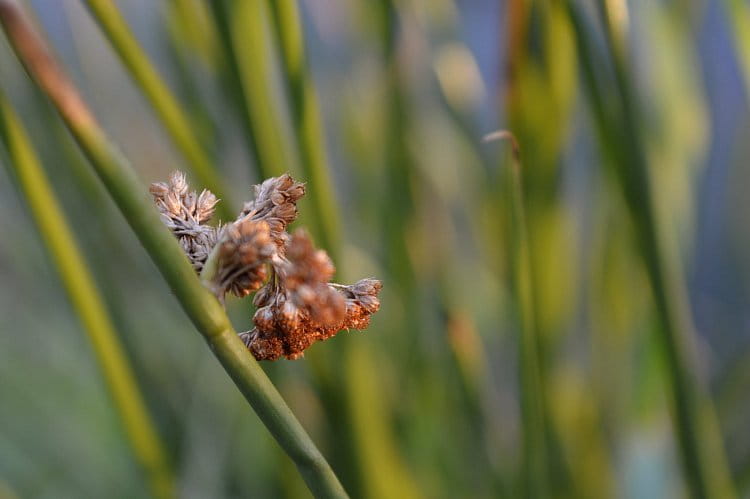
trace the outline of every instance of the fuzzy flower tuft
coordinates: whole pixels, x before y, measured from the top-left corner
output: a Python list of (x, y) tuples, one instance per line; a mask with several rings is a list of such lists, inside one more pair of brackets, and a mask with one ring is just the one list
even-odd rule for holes
[(218, 240), (218, 229), (205, 224), (212, 218), (217, 204), (219, 200), (208, 190), (203, 190), (199, 195), (194, 191), (189, 192), (185, 176), (182, 172), (176, 171), (171, 174), (168, 182), (153, 183), (150, 188), (150, 192), (159, 211), (163, 222), (175, 235), (196, 271), (200, 272), (211, 250)]
[(153, 183), (150, 190), (164, 223), (177, 237), (197, 272), (210, 275), (203, 275), (221, 300), (227, 292), (241, 297), (257, 291), (253, 301), (257, 308), (253, 318), (255, 328), (239, 336), (257, 360), (275, 360), (283, 356), (289, 359), (298, 359), (311, 344), (331, 337), (343, 329), (365, 329), (369, 324), (371, 315), (378, 311), (381, 282), (374, 279), (365, 279), (349, 286), (330, 283), (336, 269), (326, 252), (315, 248), (308, 234), (301, 229), (289, 235), (287, 228), (297, 217), (297, 201), (305, 194), (305, 186), (286, 174), (268, 179), (254, 188), (255, 199), (246, 203), (236, 221), (220, 228), (205, 225), (211, 219), (218, 200), (206, 189), (199, 195), (189, 191), (184, 174), (175, 171), (167, 183)]

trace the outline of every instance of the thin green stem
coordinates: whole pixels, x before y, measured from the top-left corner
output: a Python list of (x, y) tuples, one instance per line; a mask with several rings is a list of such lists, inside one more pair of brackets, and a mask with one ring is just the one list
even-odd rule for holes
[[(265, 0), (272, 14), (274, 30), (282, 61), (281, 69), (291, 113), (291, 119), (301, 162), (301, 169), (311, 186), (308, 192), (312, 202), (313, 215), (309, 220), (322, 244), (335, 261), (341, 261), (340, 217), (329, 170), (323, 121), (314, 82), (305, 51), (305, 36), (297, 0)], [(357, 484), (360, 494), (388, 497), (399, 496), (415, 497), (419, 494), (412, 478), (403, 465), (385, 416), (383, 396), (377, 386), (371, 386), (367, 374), (374, 361), (358, 344), (341, 344), (338, 351), (344, 370), (344, 377), (331, 376), (330, 370), (321, 365), (319, 357), (314, 368), (318, 379), (328, 385), (326, 391), (343, 390), (343, 395), (337, 404), (328, 399), (329, 405), (350, 429), (348, 447), (344, 449), (357, 473)]]
[(338, 255), (334, 254), (339, 246), (340, 228), (338, 211), (330, 177), (320, 110), (313, 79), (308, 67), (304, 47), (304, 32), (296, 0), (266, 0), (272, 11), (275, 30), (281, 50), (283, 71), (292, 114), (292, 121), (300, 151), (302, 171), (311, 185), (309, 192), (315, 213), (314, 220), (321, 243), (332, 255), (334, 261), (338, 260)]
[(734, 497), (720, 435), (716, 423), (712, 404), (693, 371), (693, 361), (689, 346), (693, 332), (684, 290), (677, 272), (670, 261), (658, 225), (651, 185), (648, 161), (638, 125), (638, 103), (631, 84), (628, 80), (624, 44), (617, 43), (609, 14), (604, 10), (600, 10), (609, 56), (613, 63), (615, 97), (613, 109), (605, 109), (604, 95), (590, 67), (597, 64), (589, 60), (591, 41), (579, 10), (569, 1), (568, 10), (574, 25), (581, 58), (588, 67), (584, 72), (585, 81), (596, 98), (593, 112), (600, 134), (615, 148), (610, 154), (618, 181), (635, 228), (637, 241), (644, 261), (656, 305), (659, 322), (659, 337), (668, 367), (667, 371), (672, 397), (675, 426), (680, 444), (684, 476), (695, 498)]
[(257, 0), (217, 0), (210, 2), (220, 38), (228, 58), (229, 76), (236, 91), (241, 109), (239, 110), (248, 135), (247, 140), (248, 146), (254, 153), (257, 168), (263, 177), (276, 176), (290, 170), (294, 170), (290, 152), (284, 140), (279, 115), (275, 106), (276, 98), (270, 83), (271, 70), (270, 49), (268, 42), (267, 22), (269, 18), (265, 2)]
[(134, 172), (126, 160), (110, 142), (70, 81), (57, 65), (44, 42), (33, 29), (17, 4), (11, 0), (0, 0), (0, 20), (15, 52), (33, 79), (49, 97), (119, 208), (171, 288), (174, 294), (219, 361), (274, 437), (294, 462), (311, 491), (318, 497), (346, 497), (346, 493), (329, 465), (254, 358), (250, 355), (234, 330), (223, 308), (214, 296), (202, 285), (176, 240), (163, 225)]
[(540, 343), (535, 321), (535, 301), (532, 274), (532, 265), (521, 175), (521, 167), (519, 146), (514, 136), (508, 132), (500, 131), (488, 138), (493, 139), (499, 138), (511, 140), (512, 148), (512, 161), (506, 171), (506, 183), (510, 220), (510, 266), (520, 329), (519, 350), (521, 407), (523, 430), (523, 453), (522, 472), (523, 496), (531, 498), (547, 497), (549, 493), (548, 460), (544, 411), (544, 389), (542, 381), (540, 350)]
[(231, 210), (232, 206), (217, 170), (203, 146), (191, 127), (190, 120), (175, 97), (156, 70), (132, 33), (113, 0), (84, 0), (87, 6), (109, 41), (139, 87), (150, 103), (176, 146), (184, 157), (200, 183), (225, 201), (217, 208), (222, 219), (229, 220), (233, 218)]
[(136, 458), (147, 474), (153, 496), (160, 498), (174, 497), (174, 482), (165, 449), (150, 418), (130, 365), (118, 339), (116, 331), (87, 266), (78, 248), (67, 221), (19, 119), (13, 111), (4, 96), (0, 95), (0, 135), (10, 157), (10, 164), (14, 171), (40, 233), (55, 264), (72, 303), (84, 327), (103, 375), (109, 392)]

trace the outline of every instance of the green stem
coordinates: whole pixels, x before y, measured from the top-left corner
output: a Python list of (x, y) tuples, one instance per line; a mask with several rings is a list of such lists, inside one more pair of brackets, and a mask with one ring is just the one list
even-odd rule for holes
[(176, 297), (219, 361), (277, 441), (294, 462), (311, 491), (318, 497), (346, 497), (346, 493), (329, 465), (254, 358), (250, 355), (234, 330), (223, 308), (214, 296), (203, 286), (182, 251), (177, 241), (163, 225), (147, 195), (129, 164), (110, 142), (71, 83), (54, 61), (47, 47), (13, 0), (0, 0), (0, 20), (15, 52), (33, 79), (50, 98), (112, 197), (171, 288)]
[(578, 48), (585, 66), (584, 79), (595, 97), (594, 116), (601, 135), (614, 149), (610, 154), (620, 187), (635, 228), (637, 241), (644, 261), (656, 305), (656, 310), (660, 324), (659, 337), (668, 367), (667, 372), (672, 398), (675, 427), (680, 444), (684, 476), (695, 498), (735, 497), (711, 401), (693, 371), (693, 361), (689, 347), (693, 332), (686, 297), (678, 275), (669, 260), (658, 225), (651, 185), (648, 161), (638, 125), (637, 99), (628, 80), (623, 44), (618, 44), (607, 12), (600, 9), (609, 55), (613, 63), (615, 99), (613, 110), (605, 109), (603, 94), (594, 76), (592, 56), (587, 47), (592, 47), (582, 16), (576, 7), (569, 0), (568, 10), (575, 28)]
[(508, 132), (500, 131), (492, 138), (508, 138), (512, 145), (512, 160), (506, 174), (507, 195), (509, 200), (510, 228), (510, 266), (520, 329), (519, 349), (521, 406), (523, 430), (523, 454), (522, 471), (523, 495), (530, 498), (547, 497), (550, 491), (548, 480), (548, 460), (546, 444), (546, 430), (544, 414), (544, 389), (542, 381), (540, 353), (540, 342), (535, 322), (535, 301), (532, 274), (532, 266), (521, 175), (521, 167), (519, 147), (515, 137)]
[(151, 420), (127, 358), (118, 340), (115, 328), (75, 241), (66, 219), (20, 120), (13, 111), (4, 96), (0, 95), (0, 134), (10, 157), (10, 164), (15, 172), (32, 213), (35, 222), (60, 275), (72, 303), (85, 329), (109, 391), (135, 456), (147, 474), (153, 496), (160, 498), (174, 497), (174, 483), (166, 452)]
[(233, 218), (231, 210), (232, 205), (217, 171), (197, 136), (193, 132), (188, 117), (175, 97), (159, 75), (127, 25), (113, 0), (84, 0), (87, 6), (109, 41), (139, 87), (149, 101), (176, 146), (185, 158), (200, 183), (225, 201), (218, 206), (219, 213), (222, 219), (229, 220)]
[(275, 105), (276, 99), (270, 83), (271, 65), (269, 58), (270, 49), (267, 36), (267, 26), (268, 14), (265, 2), (258, 0), (216, 0), (211, 2), (212, 11), (222, 43), (228, 58), (229, 76), (238, 95), (242, 120), (249, 135), (247, 139), (249, 148), (253, 151), (259, 172), (264, 177), (277, 176), (287, 171), (294, 170), (291, 156), (283, 138), (282, 128)]
[[(293, 125), (300, 150), (302, 171), (312, 187), (308, 194), (312, 200), (315, 213), (314, 222), (323, 247), (334, 253), (339, 244), (339, 216), (330, 178), (321, 116), (313, 79), (308, 67), (304, 48), (304, 33), (296, 0), (267, 0), (272, 12), (275, 30), (281, 50), (286, 87), (291, 107)], [(332, 253), (332, 258), (337, 261), (337, 255)]]

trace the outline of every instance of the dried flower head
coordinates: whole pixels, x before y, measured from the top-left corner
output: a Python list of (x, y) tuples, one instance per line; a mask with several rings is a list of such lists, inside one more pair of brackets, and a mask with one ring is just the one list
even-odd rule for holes
[(150, 192), (159, 211), (163, 222), (178, 238), (183, 249), (196, 270), (200, 272), (211, 250), (217, 242), (218, 237), (217, 228), (205, 225), (213, 216), (218, 199), (208, 190), (203, 190), (199, 195), (194, 191), (189, 191), (185, 176), (182, 172), (176, 171), (171, 174), (168, 182), (153, 183), (150, 188)]
[(150, 189), (164, 222), (176, 236), (196, 270), (205, 273), (219, 299), (229, 292), (241, 297), (258, 290), (253, 301), (257, 308), (253, 320), (256, 328), (239, 336), (257, 360), (274, 360), (283, 356), (289, 359), (299, 358), (312, 343), (329, 338), (344, 329), (365, 329), (369, 324), (371, 315), (379, 309), (378, 295), (382, 283), (373, 279), (365, 279), (350, 286), (331, 283), (335, 268), (326, 252), (315, 248), (306, 232), (299, 230), (290, 236), (286, 229), (297, 217), (297, 202), (305, 193), (304, 184), (294, 181), (288, 174), (268, 179), (255, 187), (255, 200), (246, 203), (236, 221), (223, 227), (205, 225), (211, 218), (218, 200), (206, 189), (199, 195), (189, 191), (183, 173), (174, 172), (167, 183), (154, 183)]
[(296, 203), (306, 193), (304, 184), (297, 182), (288, 174), (284, 174), (278, 177), (269, 178), (259, 185), (254, 186), (255, 199), (245, 203), (238, 219), (265, 220), (269, 225), (271, 236), (279, 248), (283, 248), (288, 236), (285, 231), (288, 225), (296, 219), (298, 213)]
[(275, 246), (270, 236), (270, 230), (268, 224), (264, 221), (246, 220), (229, 225), (225, 229), (217, 250), (217, 270), (214, 281), (223, 292), (229, 291), (238, 296), (242, 297), (260, 288), (268, 275), (266, 264), (275, 252)]

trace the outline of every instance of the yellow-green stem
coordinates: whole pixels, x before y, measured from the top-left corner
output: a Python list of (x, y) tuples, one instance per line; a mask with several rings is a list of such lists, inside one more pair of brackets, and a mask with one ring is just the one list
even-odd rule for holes
[(304, 47), (304, 33), (296, 0), (266, 0), (272, 11), (275, 30), (281, 50), (283, 71), (292, 114), (292, 121), (300, 153), (302, 170), (311, 187), (309, 193), (315, 211), (313, 220), (322, 246), (330, 252), (334, 261), (338, 261), (337, 249), (339, 245), (339, 218), (336, 201), (329, 172), (321, 116), (313, 79), (308, 67)]
[(540, 344), (536, 327), (534, 310), (535, 304), (531, 258), (521, 175), (521, 165), (518, 146), (515, 138), (507, 132), (501, 132), (497, 137), (510, 139), (512, 146), (512, 159), (506, 170), (506, 181), (510, 220), (510, 266), (520, 332), (519, 342), (520, 392), (523, 432), (522, 488), (524, 497), (535, 498), (547, 497), (549, 492), (548, 477), (548, 460), (546, 444), (546, 428), (544, 414), (544, 389), (540, 369)]
[(138, 461), (146, 472), (153, 496), (160, 498), (174, 497), (174, 483), (166, 452), (151, 420), (131, 368), (117, 336), (116, 331), (88, 268), (78, 248), (67, 221), (23, 127), (20, 121), (4, 97), (0, 93), (0, 135), (10, 157), (10, 164), (15, 173), (30, 209), (34, 220), (59, 273), (71, 301), (84, 327), (117, 412), (121, 420), (128, 440)]
[(724, 9), (726, 13), (726, 16), (732, 27), (732, 33), (735, 39), (735, 48), (740, 66), (743, 73), (746, 95), (750, 97), (750, 6), (742, 0), (723, 0)]
[(240, 114), (246, 129), (248, 146), (253, 151), (257, 168), (263, 177), (276, 176), (288, 171), (294, 171), (293, 158), (283, 136), (283, 129), (277, 110), (277, 100), (270, 82), (272, 70), (268, 40), (267, 22), (269, 18), (265, 2), (258, 0), (216, 0), (211, 2), (212, 11), (219, 35), (228, 58), (229, 77), (235, 89), (237, 102), (241, 105)]

